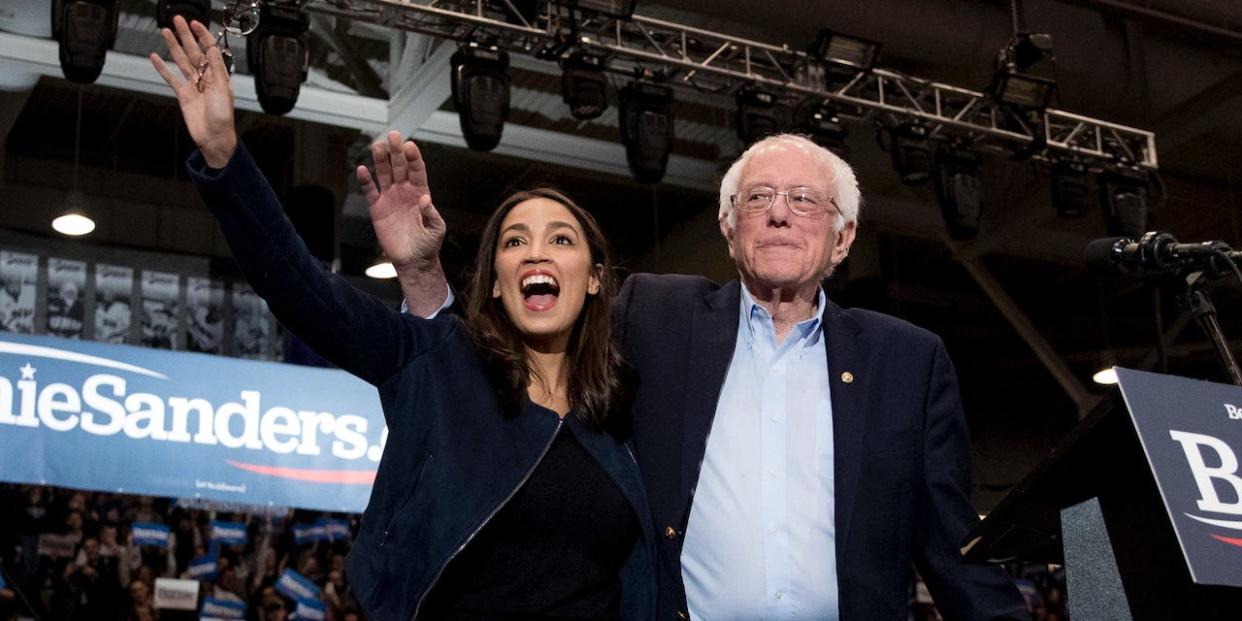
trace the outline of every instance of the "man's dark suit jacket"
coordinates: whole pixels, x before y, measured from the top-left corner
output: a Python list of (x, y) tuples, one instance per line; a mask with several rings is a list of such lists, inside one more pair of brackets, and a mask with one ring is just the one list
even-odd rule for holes
[[(834, 431), (836, 553), (841, 621), (905, 620), (912, 562), (917, 566), (946, 620), (1030, 619), (1020, 594), (999, 568), (967, 562), (958, 551), (963, 538), (978, 519), (970, 503), (970, 446), (953, 368), (939, 337), (891, 316), (828, 304), (824, 319)], [(736, 342), (739, 321), (740, 285), (736, 280), (722, 287), (700, 277), (639, 274), (628, 278), (614, 304), (619, 340), (626, 359), (637, 371), (633, 442), (660, 538), (660, 619), (685, 619), (686, 601), (680, 566), (681, 548), (707, 439)]]

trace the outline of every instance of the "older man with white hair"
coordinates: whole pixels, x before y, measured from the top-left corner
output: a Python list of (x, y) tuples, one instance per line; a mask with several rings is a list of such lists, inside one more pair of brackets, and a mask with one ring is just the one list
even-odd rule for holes
[[(722, 286), (695, 276), (636, 274), (628, 279), (614, 302), (620, 344), (637, 377), (632, 443), (661, 535), (661, 619), (840, 619), (844, 621), (905, 619), (913, 565), (919, 569), (945, 619), (1029, 619), (1019, 592), (999, 569), (966, 561), (958, 548), (977, 518), (969, 500), (970, 447), (953, 368), (940, 338), (901, 320), (865, 310), (843, 309), (827, 300), (821, 284), (845, 258), (856, 235), (860, 193), (853, 170), (837, 156), (799, 135), (777, 135), (755, 143), (730, 167), (721, 184), (719, 225), (740, 278)], [(414, 313), (429, 314), (446, 295), (436, 256), (443, 231), (428, 198), (420, 198), (421, 209), (375, 227), (390, 256), (398, 255), (403, 289)], [(422, 174), (425, 168), (417, 157), (406, 165)]]

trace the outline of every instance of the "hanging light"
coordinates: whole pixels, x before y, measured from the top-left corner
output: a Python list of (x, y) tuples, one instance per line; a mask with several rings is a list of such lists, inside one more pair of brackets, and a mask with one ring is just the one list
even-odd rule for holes
[(94, 220), (89, 217), (84, 208), (84, 197), (80, 191), (75, 189), (68, 192), (66, 210), (52, 221), (52, 226), (55, 231), (68, 236), (82, 236), (93, 232), (96, 227)]
[(1095, 383), (1103, 385), (1108, 385), (1117, 384), (1118, 380), (1115, 367), (1110, 365), (1105, 368), (1103, 368), (1093, 374), (1092, 378)]
[(372, 264), (364, 270), (365, 276), (375, 279), (392, 279), (397, 277), (397, 273), (395, 267), (391, 262), (384, 254), (380, 254)]
[(66, 203), (66, 210), (60, 215), (53, 219), (51, 225), (54, 230), (65, 235), (74, 236), (82, 236), (93, 232), (96, 227), (94, 220), (89, 216), (85, 208), (85, 198), (78, 188), (78, 175), (80, 159), (80, 152), (82, 101), (82, 92), (79, 87), (75, 128), (74, 163), (71, 189), (67, 196)]

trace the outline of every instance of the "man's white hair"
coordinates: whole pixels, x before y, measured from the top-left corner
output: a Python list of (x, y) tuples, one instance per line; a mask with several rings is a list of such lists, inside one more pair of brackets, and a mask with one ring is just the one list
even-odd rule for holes
[(836, 205), (839, 211), (834, 227), (834, 231), (841, 231), (849, 223), (856, 223), (861, 200), (861, 195), (854, 171), (842, 158), (804, 136), (784, 133), (767, 137), (753, 144), (734, 161), (722, 179), (720, 191), (718, 220), (726, 220), (731, 228), (736, 224), (736, 217), (731, 199), (738, 191), (742, 172), (750, 158), (761, 149), (781, 145), (786, 145), (800, 149), (826, 166), (829, 172), (829, 180), (833, 187)]

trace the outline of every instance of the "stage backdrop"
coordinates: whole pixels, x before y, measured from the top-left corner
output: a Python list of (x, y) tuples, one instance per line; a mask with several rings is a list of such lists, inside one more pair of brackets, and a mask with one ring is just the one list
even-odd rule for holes
[(376, 389), (342, 371), (0, 332), (0, 480), (182, 498), (200, 498), (256, 505), (291, 506), (318, 510), (360, 512), (364, 509), (387, 434)]

